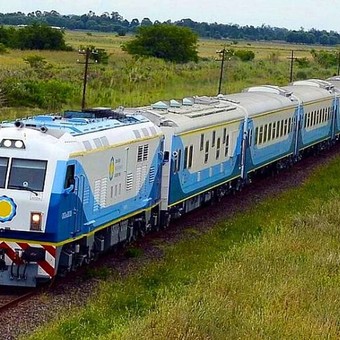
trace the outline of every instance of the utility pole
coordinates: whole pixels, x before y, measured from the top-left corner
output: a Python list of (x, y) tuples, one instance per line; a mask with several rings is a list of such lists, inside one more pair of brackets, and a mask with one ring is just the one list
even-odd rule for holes
[(290, 59), (290, 82), (294, 81), (293, 80), (293, 66), (294, 60), (298, 59), (294, 57), (294, 50), (292, 50), (291, 53), (291, 57), (287, 58)]
[[(89, 63), (89, 59), (91, 54), (97, 54), (97, 51), (95, 50), (91, 50), (91, 49), (87, 47), (86, 49), (80, 50), (79, 49), (79, 54), (81, 54), (85, 56), (85, 62), (82, 63), (85, 65), (84, 70), (83, 87), (82, 100), (82, 104), (81, 108), (83, 112), (85, 110), (86, 102), (85, 104), (86, 99), (86, 95), (87, 79), (88, 69)], [(79, 59), (78, 62), (80, 62)]]
[(224, 47), (222, 50), (216, 51), (216, 53), (218, 53), (220, 55), (221, 59), (217, 61), (221, 61), (220, 73), (219, 82), (218, 91), (217, 95), (221, 93), (222, 80), (223, 76), (224, 65), (226, 50)]

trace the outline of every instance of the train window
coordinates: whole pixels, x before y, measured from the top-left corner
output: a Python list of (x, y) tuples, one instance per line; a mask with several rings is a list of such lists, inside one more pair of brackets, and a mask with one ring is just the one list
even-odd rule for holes
[(322, 110), (320, 110), (322, 109), (318, 110), (318, 123), (319, 125), (322, 121)]
[(260, 126), (259, 131), (259, 133), (258, 144), (262, 144), (263, 140), (263, 126)]
[(255, 132), (254, 145), (257, 145), (258, 143), (258, 127), (256, 127)]
[(263, 142), (264, 144), (267, 140), (267, 135), (268, 125), (266, 124), (264, 125), (263, 136)]
[(226, 140), (226, 134), (227, 130), (225, 127), (223, 130), (223, 142), (221, 143), (225, 144)]
[(74, 177), (75, 171), (75, 165), (73, 164), (67, 166), (65, 180), (64, 185), (64, 189), (68, 188), (73, 184), (74, 186), (75, 181)]
[(317, 117), (318, 119), (317, 115), (317, 111), (315, 109), (314, 114), (314, 127), (317, 123)]
[(272, 138), (273, 140), (276, 136), (276, 126), (277, 122), (273, 122), (272, 129)]
[(0, 188), (5, 188), (5, 183), (7, 171), (8, 163), (9, 158), (0, 157)]
[(314, 123), (314, 114), (312, 110), (309, 114), (310, 116), (309, 128), (310, 127), (312, 127)]
[(193, 163), (193, 146), (192, 144), (189, 148), (189, 161), (188, 168), (191, 168)]
[(228, 155), (229, 147), (229, 135), (226, 136), (225, 152), (225, 157), (229, 156)]
[(284, 120), (281, 120), (281, 125), (280, 136), (281, 138), (284, 134)]
[(169, 151), (164, 151), (163, 162), (169, 162), (169, 159), (170, 155)]
[(181, 164), (182, 150), (180, 149), (178, 150), (177, 165), (177, 171), (181, 170)]
[(221, 139), (219, 138), (217, 138), (216, 153), (216, 158), (217, 160), (220, 156), (220, 149)]
[(206, 141), (205, 150), (205, 157), (204, 162), (206, 163), (208, 162), (209, 154), (209, 141), (210, 140)]
[(268, 128), (268, 141), (272, 140), (271, 139), (272, 129), (272, 123), (269, 123)]
[(183, 168), (186, 169), (188, 166), (188, 147), (185, 147), (184, 154), (184, 164)]
[(200, 151), (203, 151), (204, 145), (204, 134), (201, 134), (200, 139)]
[(279, 120), (277, 123), (277, 124), (276, 138), (278, 138), (280, 137), (280, 129), (281, 123)]
[(285, 119), (284, 122), (284, 135), (287, 135), (288, 131), (288, 119)]
[(47, 161), (36, 160), (24, 159), (13, 159), (12, 162), (8, 186), (9, 189), (16, 189), (34, 191), (43, 191), (45, 179), (47, 165)]
[(252, 135), (253, 131), (254, 130), (250, 129), (248, 131), (248, 145), (251, 146), (252, 144)]
[(180, 149), (179, 148), (178, 153), (175, 163), (175, 172), (179, 172), (180, 171), (181, 163), (181, 158), (182, 150)]
[(292, 130), (291, 127), (292, 129), (291, 118), (289, 118), (288, 121), (288, 132), (289, 134)]
[(216, 137), (216, 131), (213, 131), (212, 134), (212, 147), (216, 146), (215, 145)]

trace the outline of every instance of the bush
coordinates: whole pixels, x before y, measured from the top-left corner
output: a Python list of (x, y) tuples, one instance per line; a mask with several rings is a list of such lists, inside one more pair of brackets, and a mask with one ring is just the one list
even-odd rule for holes
[(234, 55), (240, 59), (240, 60), (244, 62), (248, 61), (252, 61), (255, 57), (255, 53), (253, 51), (249, 50), (236, 50), (234, 53)]
[(132, 40), (122, 45), (122, 49), (132, 55), (139, 56), (154, 57), (177, 63), (186, 63), (190, 61), (198, 62), (197, 41), (197, 35), (192, 31), (189, 28), (176, 26), (165, 24), (158, 24), (150, 26), (139, 26), (135, 39)]
[(18, 81), (15, 79), (8, 78), (2, 83), (5, 99), (9, 106), (17, 107), (21, 106), (32, 107), (38, 107), (43, 109), (54, 110), (59, 109), (71, 99), (74, 91), (74, 88), (68, 83), (56, 80), (30, 80)]

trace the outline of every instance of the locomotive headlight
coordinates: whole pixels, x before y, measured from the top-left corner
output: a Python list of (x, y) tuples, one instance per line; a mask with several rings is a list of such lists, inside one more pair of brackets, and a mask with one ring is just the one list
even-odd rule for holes
[(0, 143), (0, 147), (11, 148), (21, 149), (25, 149), (25, 145), (23, 141), (22, 140), (8, 139), (2, 139)]
[(16, 142), (15, 140), (15, 147), (18, 148), (23, 148), (23, 142), (21, 140), (17, 140)]
[(42, 218), (42, 213), (38, 212), (31, 212), (30, 230), (40, 231), (41, 230)]
[(12, 141), (10, 140), (5, 140), (3, 143), (4, 146), (8, 148), (11, 147), (12, 143)]

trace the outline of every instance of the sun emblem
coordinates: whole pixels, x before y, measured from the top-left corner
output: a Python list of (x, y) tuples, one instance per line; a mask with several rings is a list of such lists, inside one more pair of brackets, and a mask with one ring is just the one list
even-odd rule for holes
[(10, 221), (13, 219), (16, 214), (16, 210), (17, 206), (13, 199), (6, 196), (0, 196), (0, 221), (1, 223), (5, 222)]
[(113, 178), (115, 169), (114, 161), (114, 158), (112, 157), (110, 161), (109, 168), (109, 176), (110, 182)]

